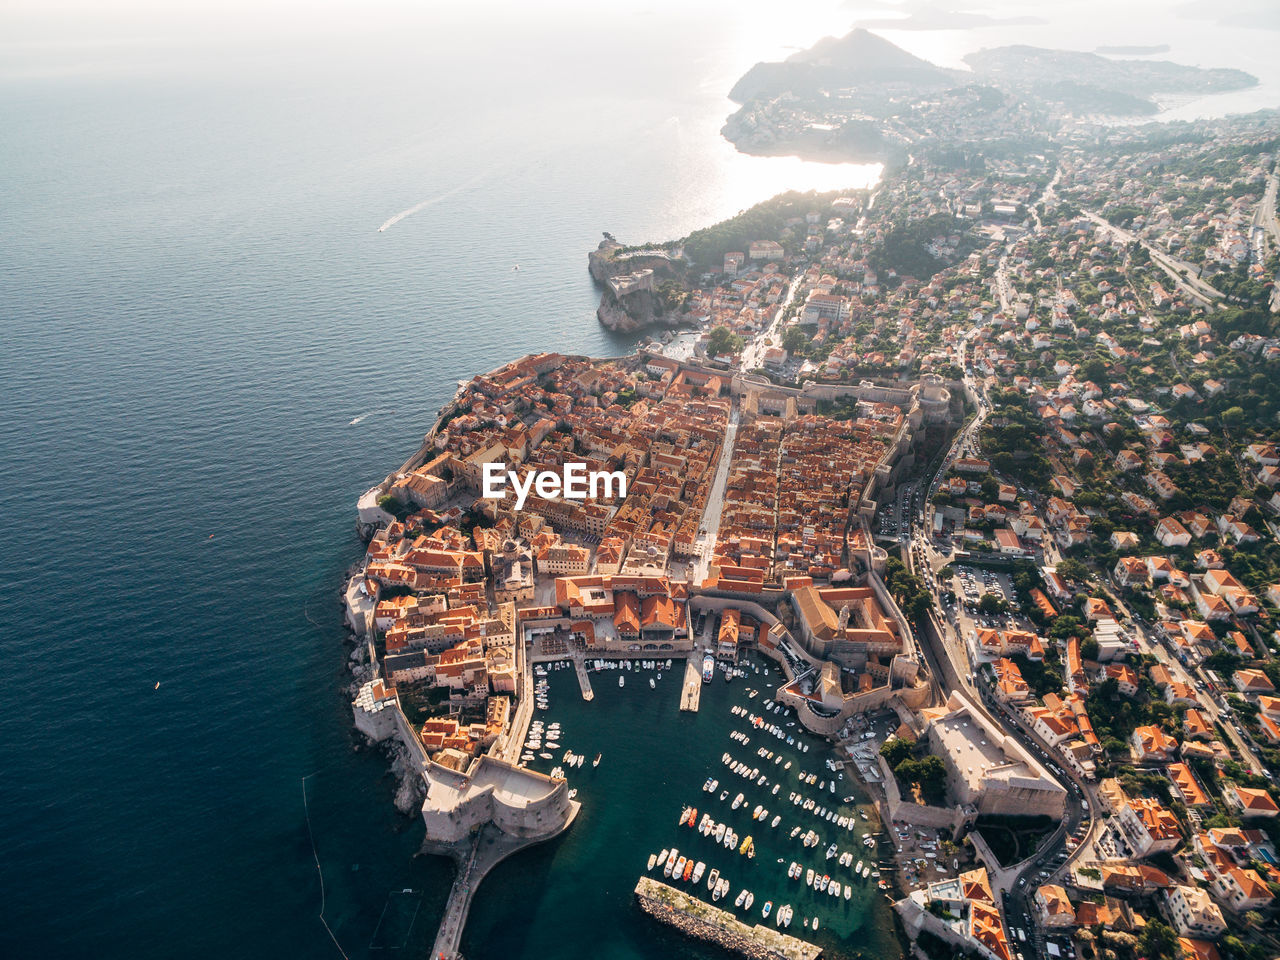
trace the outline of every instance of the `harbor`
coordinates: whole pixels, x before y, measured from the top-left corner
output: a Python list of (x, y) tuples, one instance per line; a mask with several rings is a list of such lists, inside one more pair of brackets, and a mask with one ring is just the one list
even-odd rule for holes
[[(803, 730), (792, 712), (771, 700), (781, 674), (772, 660), (744, 660), (729, 677), (719, 664), (710, 683), (701, 680), (701, 657), (696, 658), (700, 707), (696, 713), (681, 710), (688, 663), (679, 660), (596, 660), (588, 656), (583, 663), (594, 689), (594, 701), (583, 701), (576, 665), (568, 659), (534, 665), (540, 700), (523, 751), (532, 770), (565, 776), (581, 810), (574, 827), (555, 841), (532, 848), (493, 868), (472, 906), (460, 950), (465, 955), (472, 939), (512, 957), (642, 957), (662, 943), (666, 956), (706, 957), (706, 941), (684, 925), (656, 924), (635, 896), (639, 879), (648, 878), (736, 921), (745, 931), (757, 927), (804, 943), (834, 960), (862, 955), (897, 956), (900, 951), (886, 894), (879, 886), (880, 849), (891, 855), (874, 809), (832, 745)], [(562, 927), (543, 917), (581, 915), (592, 936), (567, 942)], [(656, 855), (678, 848), (686, 859), (681, 881), (664, 876)], [(708, 883), (714, 870), (729, 885), (729, 892), (715, 901)], [(698, 883), (682, 879), (689, 859), (704, 866)], [(790, 926), (779, 925), (780, 910), (790, 906)], [(731, 850), (722, 841), (731, 832), (737, 837)], [(693, 807), (699, 808), (691, 826), (686, 820)]]

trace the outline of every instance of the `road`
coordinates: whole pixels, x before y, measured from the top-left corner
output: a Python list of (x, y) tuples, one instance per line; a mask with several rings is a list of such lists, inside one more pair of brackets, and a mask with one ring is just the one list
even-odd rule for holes
[(1194, 265), (1170, 255), (1154, 247), (1130, 231), (1113, 225), (1093, 212), (1083, 210), (1083, 215), (1100, 227), (1103, 231), (1128, 242), (1138, 242), (1148, 253), (1154, 262), (1164, 270), (1178, 286), (1203, 305), (1210, 306), (1215, 302), (1223, 299), (1223, 294), (1198, 278), (1198, 269)]
[[(1263, 198), (1255, 212), (1252, 228), (1252, 252), (1256, 262), (1265, 264), (1267, 258), (1271, 249), (1280, 249), (1280, 219), (1277, 215), (1277, 192), (1280, 187), (1280, 180), (1274, 172), (1269, 177)], [(1278, 272), (1273, 287), (1270, 305), (1272, 312), (1280, 312), (1280, 272)]]

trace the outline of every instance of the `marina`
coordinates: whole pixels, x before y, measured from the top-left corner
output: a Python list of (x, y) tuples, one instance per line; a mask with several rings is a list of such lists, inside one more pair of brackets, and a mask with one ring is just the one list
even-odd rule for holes
[[(586, 661), (596, 699), (584, 702), (568, 662), (540, 664), (534, 669), (548, 707), (536, 713), (545, 740), (554, 725), (559, 745), (550, 762), (536, 754), (528, 766), (542, 773), (559, 766), (583, 805), (574, 828), (553, 843), (533, 848), (493, 869), (471, 911), (461, 953), (472, 936), (512, 957), (644, 956), (649, 951), (640, 945), (671, 936), (670, 955), (700, 958), (703, 948), (637, 910), (634, 892), (641, 877), (667, 886), (742, 923), (804, 938), (831, 958), (897, 954), (899, 949), (886, 897), (870, 874), (876, 853), (865, 841), (880, 837), (880, 824), (852, 774), (834, 769), (840, 758), (826, 742), (804, 731), (791, 712), (772, 701), (778, 670), (764, 674), (765, 662), (743, 663), (729, 683), (718, 666), (714, 681), (703, 684), (701, 656), (691, 661), (701, 702), (697, 713), (682, 711), (679, 693), (687, 664), (665, 661)], [(598, 932), (582, 948), (565, 942), (556, 926), (541, 919), (567, 911), (594, 916)], [(599, 768), (566, 764), (565, 755), (602, 758)], [(519, 878), (525, 874), (549, 878), (532, 892)], [(528, 927), (523, 940), (508, 931)]]

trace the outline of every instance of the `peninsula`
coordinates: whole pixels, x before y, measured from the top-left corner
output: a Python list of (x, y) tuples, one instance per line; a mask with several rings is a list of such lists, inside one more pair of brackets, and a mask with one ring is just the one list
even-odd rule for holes
[[(874, 193), (785, 194), (679, 241), (628, 249), (609, 236), (588, 262), (617, 302), (647, 294), (631, 323), (676, 314), (690, 332), (612, 360), (549, 352), (520, 358), (463, 383), (408, 460), (359, 498), (356, 519), (368, 546), (345, 588), (346, 619), (356, 641), (355, 726), (396, 752), (401, 808), (423, 817), (425, 851), (453, 857), (459, 869), (432, 956), (458, 957), (470, 901), (496, 862), (572, 829), (609, 757), (562, 747), (551, 693), (565, 687), (596, 712), (642, 685), (686, 716), (719, 710), (732, 725), (722, 757), (665, 773), (702, 784), (705, 801), (661, 810), (666, 827), (634, 856), (635, 912), (748, 957), (854, 956), (854, 922), (890, 898), (903, 935), (927, 956), (1259, 959), (1275, 951), (1280, 766), (1280, 494), (1277, 160), (1280, 115), (1269, 113), (1189, 124), (1116, 127), (1051, 140), (1045, 153), (955, 158), (930, 151), (888, 174)], [(618, 477), (569, 497), (530, 478), (550, 474)], [(902, 62), (906, 77), (943, 79), (928, 66)]]
[(1075, 137), (1097, 122), (1156, 114), (1161, 98), (1209, 95), (1254, 86), (1257, 78), (1237, 69), (1206, 69), (1147, 59), (1117, 59), (1092, 53), (1012, 46), (980, 50), (964, 57), (970, 71), (941, 68), (910, 54), (874, 33), (860, 27), (841, 39), (828, 37), (780, 62), (756, 63), (733, 87), (728, 96), (740, 105), (721, 132), (743, 152), (764, 155), (792, 154), (817, 160), (903, 162), (907, 156), (974, 153), (992, 157), (1041, 153), (1047, 143)]

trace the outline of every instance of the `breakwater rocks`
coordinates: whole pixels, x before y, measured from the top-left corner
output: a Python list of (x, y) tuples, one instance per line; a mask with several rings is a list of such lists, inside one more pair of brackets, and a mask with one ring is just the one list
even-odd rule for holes
[(726, 911), (714, 907), (673, 887), (642, 876), (635, 890), (637, 902), (641, 910), (658, 921), (673, 927), (689, 937), (714, 944), (753, 960), (814, 960), (821, 955), (821, 947), (771, 928), (760, 925), (748, 926)]

